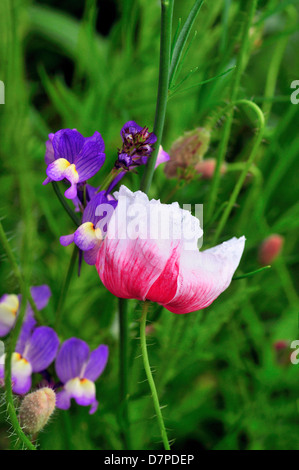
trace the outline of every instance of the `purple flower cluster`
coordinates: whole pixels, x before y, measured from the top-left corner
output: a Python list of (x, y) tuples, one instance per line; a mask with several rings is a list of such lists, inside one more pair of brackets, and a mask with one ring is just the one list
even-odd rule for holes
[[(108, 188), (93, 187), (86, 182), (100, 170), (105, 160), (105, 145), (101, 135), (96, 131), (92, 137), (85, 138), (75, 129), (63, 129), (50, 134), (46, 146), (45, 160), (47, 167), (46, 171), (47, 177), (43, 184), (65, 180), (71, 185), (65, 192), (65, 197), (72, 200), (76, 212), (82, 213), (82, 222), (75, 232), (60, 238), (61, 245), (66, 246), (74, 242), (78, 247), (80, 252), (84, 252), (84, 259), (87, 264), (95, 265), (98, 251), (107, 229), (107, 225), (117, 204), (117, 202), (110, 193), (124, 176), (126, 172), (146, 163), (154, 148), (153, 145), (157, 139), (153, 133), (149, 132), (148, 128), (139, 126), (135, 121), (128, 121), (121, 129), (122, 147), (118, 152), (118, 158), (110, 175)], [(160, 147), (156, 166), (161, 163), (169, 160), (169, 155)]]
[(154, 149), (153, 145), (154, 145), (157, 139), (154, 133), (150, 133), (147, 127), (141, 127), (134, 121), (128, 121), (122, 128), (120, 133), (123, 143), (122, 148), (118, 152), (118, 158), (115, 164), (115, 168), (121, 168), (128, 171), (130, 168), (145, 164), (146, 164), (148, 158)]
[[(91, 406), (90, 413), (94, 413), (97, 409), (96, 391), (95, 382), (104, 370), (108, 359), (108, 349), (107, 345), (101, 345), (91, 353), (88, 345), (82, 340), (74, 338), (65, 341), (59, 349), (59, 339), (56, 333), (52, 328), (45, 326), (37, 326), (32, 309), (28, 303), (26, 310), (24, 322), (11, 361), (12, 385), (14, 394), (23, 395), (29, 392), (32, 386), (32, 374), (39, 373), (47, 377), (47, 385), (56, 389), (56, 408), (66, 409), (70, 407), (72, 398), (80, 405)], [(5, 294), (0, 300), (0, 337), (6, 336), (14, 326), (19, 310), (20, 296)], [(38, 310), (43, 309), (48, 303), (51, 293), (48, 286), (43, 285), (31, 288), (31, 294)], [(55, 367), (59, 382), (55, 383), (46, 369), (55, 361)], [(5, 354), (0, 360), (0, 384), (4, 385), (4, 368)]]
[[(110, 193), (126, 173), (138, 166), (145, 164), (151, 155), (157, 138), (146, 127), (142, 127), (130, 120), (121, 129), (122, 147), (118, 152), (118, 158), (110, 173), (103, 184), (97, 188), (87, 183), (102, 167), (105, 161), (105, 144), (100, 133), (96, 132), (90, 137), (85, 138), (75, 129), (63, 129), (50, 134), (46, 146), (45, 160), (47, 177), (43, 183), (65, 181), (69, 186), (64, 193), (65, 197), (72, 200), (76, 212), (81, 213), (82, 218), (81, 223), (74, 233), (60, 237), (60, 243), (65, 246), (75, 243), (84, 255), (85, 262), (93, 266), (96, 262), (97, 254), (107, 231), (109, 221), (118, 203)], [(28, 302), (20, 334), (11, 361), (12, 388), (15, 394), (23, 395), (29, 392), (32, 387), (33, 374), (39, 373), (43, 378), (41, 383), (55, 390), (57, 408), (68, 409), (73, 398), (79, 405), (91, 406), (90, 413), (95, 413), (97, 406), (95, 382), (105, 369), (109, 354), (107, 345), (101, 345), (92, 351), (85, 342), (77, 338), (70, 338), (61, 345), (57, 333), (49, 326), (38, 326), (32, 309)], [(21, 295), (5, 294), (0, 299), (0, 337), (6, 337), (14, 327), (18, 316), (21, 299)], [(42, 309), (48, 304), (51, 293), (47, 285), (31, 287), (31, 295), (38, 311)], [(5, 373), (4, 369), (5, 355), (0, 358), (0, 385), (4, 385)], [(160, 148), (157, 164), (169, 160), (169, 155)], [(57, 378), (53, 377), (47, 368), (54, 362)]]

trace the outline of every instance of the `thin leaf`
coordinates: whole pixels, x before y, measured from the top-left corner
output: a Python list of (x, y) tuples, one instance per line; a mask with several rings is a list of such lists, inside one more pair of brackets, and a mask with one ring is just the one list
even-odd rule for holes
[(222, 28), (220, 44), (220, 51), (222, 55), (226, 50), (228, 41), (228, 21), (230, 8), (231, 4), (231, 0), (225, 0), (223, 9), (222, 18)]
[(195, 67), (197, 68), (190, 70), (190, 72), (180, 81), (178, 85), (177, 85), (173, 88), (170, 90), (170, 95), (172, 96), (179, 87), (194, 73), (198, 70), (199, 67)]
[(235, 67), (236, 66), (234, 66), (222, 73), (217, 75), (217, 76), (211, 78), (200, 82), (189, 87), (184, 89), (184, 90), (179, 91), (178, 93), (182, 93), (191, 89), (210, 82), (215, 80), (220, 77), (225, 75), (232, 71)]
[[(195, 31), (193, 37), (189, 43), (183, 56), (181, 60), (180, 61), (178, 68), (177, 67), (176, 77), (178, 77), (185, 61), (189, 51), (197, 35), (197, 31)], [(176, 87), (173, 81), (173, 86), (169, 87), (169, 88), (171, 91), (178, 88)], [(198, 69), (198, 67), (195, 68)], [(194, 68), (193, 70), (195, 70)]]
[(179, 18), (178, 23), (178, 25), (175, 33), (173, 39), (171, 50), (171, 57), (172, 59), (174, 49), (177, 41), (181, 25), (182, 20), (183, 19)]
[(205, 0), (196, 0), (179, 35), (174, 48), (172, 57), (171, 61), (169, 79), (169, 84), (170, 88), (173, 83), (175, 76), (180, 60), (184, 47), (187, 41), (192, 27), (197, 16), (204, 1)]
[(247, 273), (246, 273), (243, 275), (233, 277), (232, 280), (237, 280), (253, 276), (258, 273), (267, 269), (271, 268), (271, 266), (269, 265), (264, 267), (263, 267), (251, 272)]

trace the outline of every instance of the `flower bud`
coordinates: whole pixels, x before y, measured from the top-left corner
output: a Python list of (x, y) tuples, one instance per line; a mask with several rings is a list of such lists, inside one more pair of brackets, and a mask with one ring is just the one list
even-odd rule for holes
[(151, 156), (154, 149), (154, 145), (157, 139), (156, 135), (152, 132), (149, 132), (148, 128), (139, 126), (135, 121), (128, 121), (123, 127), (121, 131), (121, 135), (123, 143), (122, 148), (118, 152), (118, 157), (115, 163), (115, 168), (119, 169), (120, 168), (127, 171), (147, 162), (147, 157)]
[(38, 390), (27, 395), (23, 400), (20, 407), (19, 415), (19, 419), (20, 425), (23, 429), (25, 433), (30, 434), (35, 434), (41, 430), (47, 423), (50, 417), (55, 410), (56, 402), (56, 396), (54, 391), (51, 388), (45, 387)]
[(285, 340), (279, 340), (274, 343), (274, 349), (277, 351), (285, 350), (285, 349), (290, 347), (289, 342)]
[[(216, 159), (210, 158), (211, 159), (206, 159), (201, 161), (195, 165), (195, 167), (196, 173), (200, 174), (202, 179), (212, 179), (216, 166)], [(221, 175), (225, 174), (226, 170), (226, 165), (227, 164), (223, 163), (220, 169), (220, 173)]]
[(164, 171), (168, 178), (176, 177), (179, 169), (185, 170), (190, 167), (193, 167), (201, 161), (208, 149), (210, 140), (210, 131), (204, 128), (197, 128), (188, 132), (174, 142), (169, 152), (170, 160), (166, 163)]
[(280, 235), (276, 234), (272, 234), (264, 240), (260, 247), (258, 257), (260, 265), (265, 266), (271, 264), (277, 257), (280, 253), (284, 242), (284, 238)]
[(290, 342), (285, 340), (278, 340), (273, 344), (275, 355), (275, 360), (278, 365), (283, 366), (287, 366), (291, 363), (290, 358), (291, 354), (290, 349)]

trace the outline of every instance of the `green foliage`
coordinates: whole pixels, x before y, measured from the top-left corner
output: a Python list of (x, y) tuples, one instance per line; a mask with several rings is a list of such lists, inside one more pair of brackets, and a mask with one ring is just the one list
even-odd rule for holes
[[(298, 2), (272, 0), (258, 3), (242, 60), (243, 71), (234, 93), (234, 101), (251, 101), (255, 107), (260, 106), (266, 118), (263, 139), (255, 149), (255, 162), (232, 204), (232, 198), (258, 136), (256, 116), (240, 105), (234, 112), (224, 157), (227, 163), (237, 166), (220, 178), (213, 214), (204, 222), (204, 249), (219, 233), (219, 242), (243, 234), (248, 239), (237, 277), (258, 270), (258, 248), (265, 237), (274, 232), (285, 237), (282, 255), (266, 270), (236, 281), (206, 310), (179, 316), (153, 305), (148, 315), (151, 327), (149, 355), (160, 400), (170, 440), (175, 439), (172, 449), (298, 449), (298, 366), (278, 360), (274, 348), (275, 341), (298, 339), (297, 320), (299, 309), (298, 285), (299, 147), (298, 127), (299, 107), (290, 103), (291, 82), (299, 77), (298, 34), (294, 32)], [(94, 268), (83, 264), (80, 278), (73, 274), (63, 303), (59, 301), (73, 249), (60, 246), (59, 236), (73, 232), (74, 224), (60, 205), (51, 185), (41, 186), (45, 176), (44, 152), (47, 134), (62, 128), (75, 128), (87, 136), (98, 130), (105, 140), (107, 158), (103, 171), (94, 177), (93, 184), (98, 186), (112, 168), (120, 142), (119, 130), (127, 119), (153, 128), (158, 83), (160, 7), (158, 1), (132, 0), (118, 2), (118, 13), (107, 37), (96, 29), (98, 12), (96, 0), (88, 0), (80, 19), (65, 11), (29, 0), (1, 0), (0, 5), (0, 78), (6, 85), (6, 105), (0, 105), (1, 160), (0, 217), (28, 285), (49, 284), (53, 294), (49, 306), (42, 312), (44, 325), (55, 326), (57, 309), (60, 315), (59, 334), (61, 341), (73, 336), (83, 338), (93, 349), (101, 342), (109, 345), (110, 357), (107, 369), (97, 383), (99, 410), (91, 417), (86, 408), (75, 405), (67, 412), (58, 410), (38, 441), (41, 449), (122, 449), (121, 433), (122, 410), (119, 402), (117, 300), (102, 286)], [(183, 60), (173, 62), (173, 76), (179, 85), (188, 77), (186, 93), (174, 92), (168, 104), (163, 141), (165, 151), (183, 133), (196, 127), (211, 126), (211, 144), (206, 158), (217, 158), (223, 135), (242, 43), (243, 26), (251, 1), (204, 1), (197, 17), (188, 17), (193, 30), (186, 32), (183, 26), (194, 4), (193, 0), (175, 1), (172, 57)], [(139, 336), (140, 304), (130, 300), (130, 358), (129, 381), (131, 432), (134, 449), (161, 449), (157, 420), (150, 419), (154, 413), (140, 355)], [(149, 195), (164, 202), (203, 203), (205, 208), (210, 202), (212, 182), (198, 178), (183, 185), (166, 178), (162, 168), (157, 168)], [(1, 248), (0, 279), (3, 293), (19, 293), (18, 280)], [(4, 414), (0, 414), (0, 448), (8, 448), (7, 434), (10, 430)], [(128, 175), (124, 182), (133, 190), (139, 189), (142, 168), (139, 174)], [(225, 212), (227, 217), (220, 234), (218, 228)], [(69, 63), (69, 74), (63, 62)]]

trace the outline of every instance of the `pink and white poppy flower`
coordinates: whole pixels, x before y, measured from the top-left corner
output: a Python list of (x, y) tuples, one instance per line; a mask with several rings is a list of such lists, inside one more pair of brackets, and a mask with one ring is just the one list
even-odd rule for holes
[(197, 243), (203, 232), (199, 224), (199, 220), (188, 211), (181, 209), (177, 203), (163, 204), (158, 200), (149, 200), (146, 194), (140, 191), (134, 193), (122, 185), (119, 192), (114, 194), (119, 203), (108, 225), (107, 234), (99, 249), (96, 265), (100, 278), (107, 289), (117, 297), (152, 301), (160, 304), (170, 311), (179, 314), (187, 313), (208, 307), (231, 283), (232, 277), (239, 264), (244, 249), (245, 237), (235, 238), (202, 252), (198, 250)]

